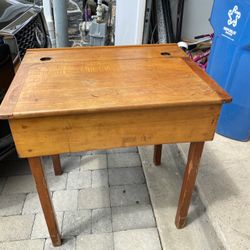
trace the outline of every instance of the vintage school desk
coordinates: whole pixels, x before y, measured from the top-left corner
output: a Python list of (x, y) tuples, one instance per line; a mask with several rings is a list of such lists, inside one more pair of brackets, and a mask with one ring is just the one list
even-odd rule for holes
[(8, 119), (19, 156), (23, 158), (28, 158), (30, 167), (34, 178), (48, 228), (54, 246), (60, 245), (61, 241), (51, 198), (45, 179), (40, 157), (46, 155), (53, 155), (55, 172), (60, 175), (61, 169), (59, 158), (55, 156), (61, 153), (134, 146), (156, 144), (154, 158), (156, 165), (160, 165), (161, 151), (161, 144), (168, 143), (191, 142), (188, 159), (175, 221), (177, 228), (182, 228), (185, 224), (191, 197), (198, 169), (199, 162), (205, 141), (213, 140), (216, 126), (222, 104), (231, 101), (231, 97), (226, 94), (223, 90), (184, 54), (176, 45), (157, 45), (109, 47), (48, 49), (28, 50), (0, 108), (0, 119)]

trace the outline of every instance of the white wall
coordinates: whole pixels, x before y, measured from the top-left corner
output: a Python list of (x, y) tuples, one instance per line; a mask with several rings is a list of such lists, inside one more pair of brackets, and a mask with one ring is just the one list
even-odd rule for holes
[(141, 44), (142, 42), (144, 22), (146, 0), (116, 0), (116, 12), (115, 35), (115, 45), (126, 45)]
[(183, 19), (182, 34), (182, 38), (185, 39), (192, 39), (197, 35), (205, 34), (213, 32), (212, 28), (209, 22), (209, 20), (211, 13), (212, 8), (213, 0), (186, 0), (185, 3), (184, 15)]

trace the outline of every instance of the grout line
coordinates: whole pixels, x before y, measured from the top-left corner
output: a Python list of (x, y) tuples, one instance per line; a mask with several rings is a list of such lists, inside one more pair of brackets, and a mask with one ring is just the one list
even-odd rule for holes
[(107, 166), (108, 182), (109, 196), (110, 206), (111, 220), (112, 240), (113, 246), (113, 250), (115, 249), (114, 233), (113, 224), (113, 213), (111, 205), (111, 187), (109, 179), (109, 165), (108, 156), (108, 152), (106, 156), (107, 162)]
[(46, 238), (44, 238), (44, 241), (43, 250), (45, 250), (45, 248)]
[[(142, 158), (138, 147), (138, 153), (140, 158), (143, 174), (145, 179), (145, 183), (147, 190), (149, 198), (149, 202), (150, 202), (149, 204), (151, 207), (155, 223), (155, 227), (157, 231), (157, 233), (159, 240), (161, 248), (162, 250), (163, 248), (162, 241), (160, 235), (158, 227), (156, 218), (154, 208), (152, 204), (152, 202), (150, 194), (148, 185), (146, 177), (144, 170), (144, 168)], [(148, 162), (144, 163), (145, 166), (145, 164), (149, 164), (151, 163)]]
[(29, 238), (31, 239), (32, 234), (34, 227), (35, 221), (37, 214), (38, 213), (33, 214), (34, 217), (33, 222), (31, 229), (30, 237)]
[(25, 215), (23, 213), (24, 205), (27, 199), (27, 197), (29, 193), (26, 193), (25, 196), (24, 202), (23, 202), (21, 210), (21, 214), (19, 215)]
[(62, 211), (62, 218), (61, 229), (59, 233), (60, 233), (61, 239), (63, 236), (63, 228), (65, 216), (65, 211)]

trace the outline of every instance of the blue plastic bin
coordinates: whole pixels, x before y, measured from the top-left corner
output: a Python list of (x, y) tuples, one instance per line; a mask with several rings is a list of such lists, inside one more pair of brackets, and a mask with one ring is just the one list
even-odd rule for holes
[(218, 123), (217, 132), (220, 134), (230, 138), (242, 141), (246, 141), (250, 139), (250, 0), (215, 0), (214, 3), (210, 22), (211, 21), (215, 34), (207, 69), (208, 74), (212, 76), (233, 98), (233, 103), (224, 106)]

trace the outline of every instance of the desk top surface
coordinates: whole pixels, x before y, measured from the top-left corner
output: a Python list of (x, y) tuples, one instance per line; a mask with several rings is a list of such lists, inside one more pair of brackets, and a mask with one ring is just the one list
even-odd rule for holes
[(28, 50), (8, 91), (0, 108), (0, 117), (9, 119), (16, 118), (48, 116), (117, 110), (139, 109), (172, 106), (217, 104), (226, 102), (230, 102), (231, 98), (204, 72), (189, 59), (182, 50), (173, 44), (168, 45), (127, 46), (115, 47), (96, 47), (52, 49), (40, 49)]

